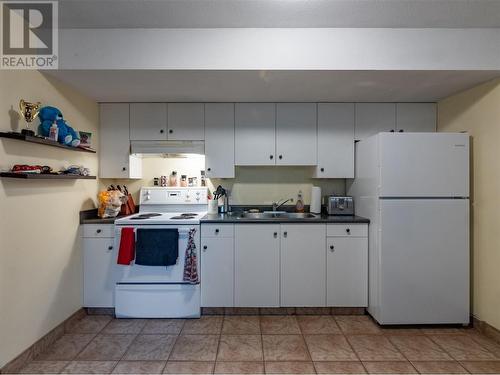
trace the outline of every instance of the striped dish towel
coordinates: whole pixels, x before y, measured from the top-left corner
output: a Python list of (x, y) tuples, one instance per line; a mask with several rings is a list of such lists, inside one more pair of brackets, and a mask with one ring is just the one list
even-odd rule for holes
[(189, 231), (188, 243), (185, 254), (185, 261), (184, 270), (183, 281), (188, 282), (192, 284), (197, 284), (199, 281), (198, 277), (197, 262), (197, 253), (194, 238), (196, 231), (195, 227)]

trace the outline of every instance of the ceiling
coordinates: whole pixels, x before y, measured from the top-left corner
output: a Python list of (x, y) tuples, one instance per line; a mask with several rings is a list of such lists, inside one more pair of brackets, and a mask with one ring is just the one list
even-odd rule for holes
[(259, 101), (270, 102), (281, 101), (314, 102), (318, 101), (395, 102), (433, 102), (491, 79), (500, 76), (499, 71), (212, 71), (134, 70), (102, 71), (57, 70), (43, 73), (50, 79), (54, 77), (65, 82), (90, 97), (100, 102), (180, 101), (185, 102), (201, 101), (205, 102), (214, 101), (226, 102)]
[(234, 28), (335, 28), (340, 27), (361, 28), (500, 28), (500, 0), (495, 0), (63, 0), (59, 1), (60, 27), (65, 28)]

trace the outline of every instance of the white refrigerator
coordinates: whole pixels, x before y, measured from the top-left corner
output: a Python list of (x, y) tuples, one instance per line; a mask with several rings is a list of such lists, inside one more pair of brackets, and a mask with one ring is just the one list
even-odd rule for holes
[(356, 143), (356, 164), (355, 179), (350, 181), (349, 194), (355, 198), (356, 214), (370, 219), (369, 232), (369, 313), (381, 324), (468, 324), (470, 315), (469, 206), (469, 135), (464, 133), (381, 133)]

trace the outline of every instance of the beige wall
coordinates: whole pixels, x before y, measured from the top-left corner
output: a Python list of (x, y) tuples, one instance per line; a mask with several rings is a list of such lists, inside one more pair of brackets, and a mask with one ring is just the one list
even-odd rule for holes
[[(82, 306), (82, 265), (78, 239), (78, 214), (81, 209), (93, 208), (97, 190), (96, 180), (46, 181), (0, 179), (0, 368)], [(98, 123), (98, 108), (95, 102), (86, 98), (64, 85), (35, 71), (0, 71), (0, 131), (18, 130), (17, 108), (20, 98), (60, 108), (68, 121), (75, 129), (89, 131), (96, 135)], [(0, 138), (0, 169), (5, 170), (17, 163), (36, 164), (47, 164), (56, 169), (73, 164), (83, 164), (91, 169), (92, 175), (97, 173), (98, 162), (96, 155), (70, 151)]]
[(478, 319), (483, 320), (500, 330), (500, 213), (499, 197), (500, 191), (500, 171), (499, 167), (500, 157), (500, 80), (495, 80), (476, 87), (443, 100), (438, 103), (438, 131), (468, 131), (472, 138), (472, 187), (471, 191), (472, 211), (472, 235), (473, 313)]
[[(343, 179), (329, 179), (317, 180), (311, 178), (312, 170), (308, 167), (236, 167), (236, 179), (211, 179), (208, 185), (212, 191), (220, 184), (231, 191), (230, 203), (247, 205), (258, 204), (268, 204), (281, 199), (293, 197), (295, 202), (299, 190), (303, 191), (305, 204), (309, 204), (311, 188), (313, 185), (322, 187), (322, 194), (345, 194), (345, 184)], [(143, 180), (120, 180), (100, 179), (102, 189), (109, 184), (126, 184), (136, 200), (138, 199), (138, 192), (141, 186), (152, 186), (154, 177), (164, 175), (168, 176), (173, 170), (177, 171), (180, 179), (181, 174), (198, 177), (200, 182), (200, 172), (204, 167), (204, 157), (190, 158), (143, 158)]]

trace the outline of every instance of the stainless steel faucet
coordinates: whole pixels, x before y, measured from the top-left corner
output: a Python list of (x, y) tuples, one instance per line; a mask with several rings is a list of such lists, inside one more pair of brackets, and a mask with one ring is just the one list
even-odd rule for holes
[(293, 198), (290, 198), (283, 201), (284, 202), (279, 203), (279, 199), (277, 202), (273, 202), (272, 205), (272, 209), (273, 211), (277, 211), (278, 209), (279, 208), (285, 204), (290, 201), (293, 202)]

